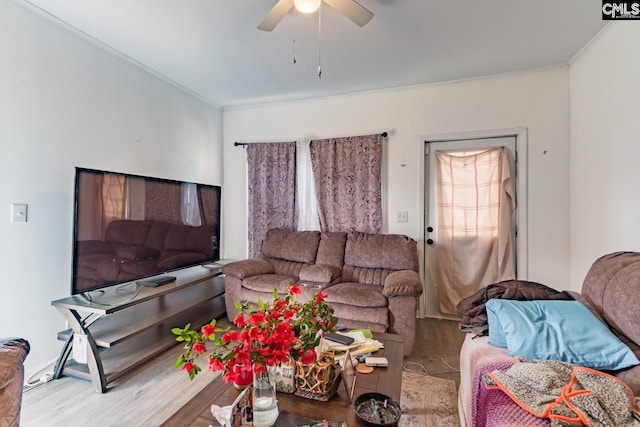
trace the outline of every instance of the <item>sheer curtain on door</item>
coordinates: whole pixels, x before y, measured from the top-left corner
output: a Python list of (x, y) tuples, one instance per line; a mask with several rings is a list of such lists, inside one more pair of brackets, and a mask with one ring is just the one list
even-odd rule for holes
[(515, 208), (514, 192), (505, 147), (499, 147), (472, 153), (466, 151), (436, 151), (437, 167), (438, 228), (437, 259), (439, 273), (436, 277), (440, 312), (457, 315), (456, 306), (460, 300), (469, 296), (482, 287), (495, 282), (515, 278), (515, 263), (513, 246), (512, 215)]
[(311, 141), (310, 151), (320, 222), (321, 231), (357, 231), (375, 233), (381, 232), (382, 222), (381, 180), (382, 138), (380, 134), (318, 140)]
[(296, 229), (297, 225), (296, 192), (296, 142), (283, 142), (281, 143), (255, 143), (247, 144), (248, 192), (248, 254), (251, 258), (259, 256), (262, 242), (269, 228), (279, 228)]

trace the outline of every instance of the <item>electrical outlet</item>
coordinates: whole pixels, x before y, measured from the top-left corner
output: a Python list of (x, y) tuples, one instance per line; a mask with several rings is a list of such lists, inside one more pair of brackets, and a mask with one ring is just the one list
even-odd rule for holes
[(408, 212), (406, 211), (401, 211), (397, 212), (397, 222), (408, 222)]
[(11, 215), (10, 220), (12, 223), (23, 222), (27, 222), (27, 204), (11, 204)]

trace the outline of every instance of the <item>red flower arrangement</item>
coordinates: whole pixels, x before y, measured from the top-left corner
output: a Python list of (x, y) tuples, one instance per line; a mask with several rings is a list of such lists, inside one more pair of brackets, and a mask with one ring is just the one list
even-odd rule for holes
[(274, 366), (299, 360), (303, 365), (316, 361), (315, 349), (325, 332), (335, 332), (338, 320), (333, 316), (334, 310), (324, 301), (326, 294), (320, 291), (310, 300), (305, 303), (296, 302), (296, 297), (302, 293), (298, 284), (291, 284), (286, 296), (280, 296), (275, 289), (273, 293), (273, 302), (268, 306), (259, 299), (257, 310), (246, 304), (235, 302), (238, 313), (233, 322), (239, 330), (217, 328), (215, 319), (198, 331), (190, 329), (190, 323), (183, 328), (172, 329), (177, 341), (185, 343), (184, 353), (177, 359), (175, 367), (184, 371), (193, 379), (202, 369), (194, 360), (207, 352), (207, 343), (213, 343), (215, 348), (208, 356), (208, 369), (212, 371), (223, 371), (224, 382), (234, 382), (241, 374), (242, 370), (252, 371), (257, 374), (264, 372), (267, 366)]

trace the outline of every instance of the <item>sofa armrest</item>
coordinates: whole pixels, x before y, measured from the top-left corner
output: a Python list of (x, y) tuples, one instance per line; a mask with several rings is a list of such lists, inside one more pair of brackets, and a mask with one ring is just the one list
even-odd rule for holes
[(17, 376), (21, 374), (23, 362), (30, 350), (30, 346), (27, 340), (17, 338), (2, 338), (0, 341), (0, 390), (4, 389), (8, 384), (17, 379), (19, 379), (21, 383), (23, 378), (17, 378)]
[(422, 284), (418, 273), (412, 270), (400, 270), (389, 274), (385, 280), (382, 292), (384, 296), (388, 298), (398, 296), (408, 296), (417, 297), (421, 295), (423, 291)]
[(223, 274), (235, 277), (242, 280), (247, 277), (249, 277), (264, 274), (273, 274), (275, 271), (273, 265), (264, 259), (248, 259), (237, 261), (224, 265), (222, 270)]
[(341, 276), (341, 269), (337, 267), (319, 264), (304, 265), (300, 271), (299, 278), (301, 281), (318, 283), (330, 283), (337, 279)]

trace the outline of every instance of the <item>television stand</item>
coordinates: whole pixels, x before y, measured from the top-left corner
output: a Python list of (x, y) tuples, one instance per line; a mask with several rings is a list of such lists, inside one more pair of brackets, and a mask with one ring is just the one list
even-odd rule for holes
[[(158, 355), (176, 344), (175, 337), (171, 332), (171, 328), (182, 327), (187, 323), (199, 326), (207, 323), (213, 318), (220, 318), (225, 315), (224, 290), (224, 278), (221, 264), (219, 268), (205, 268), (198, 266), (172, 272), (177, 281), (162, 286), (154, 287), (140, 287), (134, 297), (121, 303), (105, 304), (110, 290), (123, 286), (119, 285), (105, 289), (105, 293), (87, 300), (79, 295), (52, 301), (52, 305), (62, 314), (70, 328), (58, 333), (58, 339), (65, 342), (55, 363), (53, 375), (54, 379), (67, 375), (92, 381), (94, 390), (99, 393), (105, 393), (109, 384), (134, 368), (142, 361)], [(80, 363), (72, 358), (74, 335), (76, 342), (83, 343), (86, 336), (86, 349), (77, 349), (79, 355), (86, 353), (86, 363)]]

